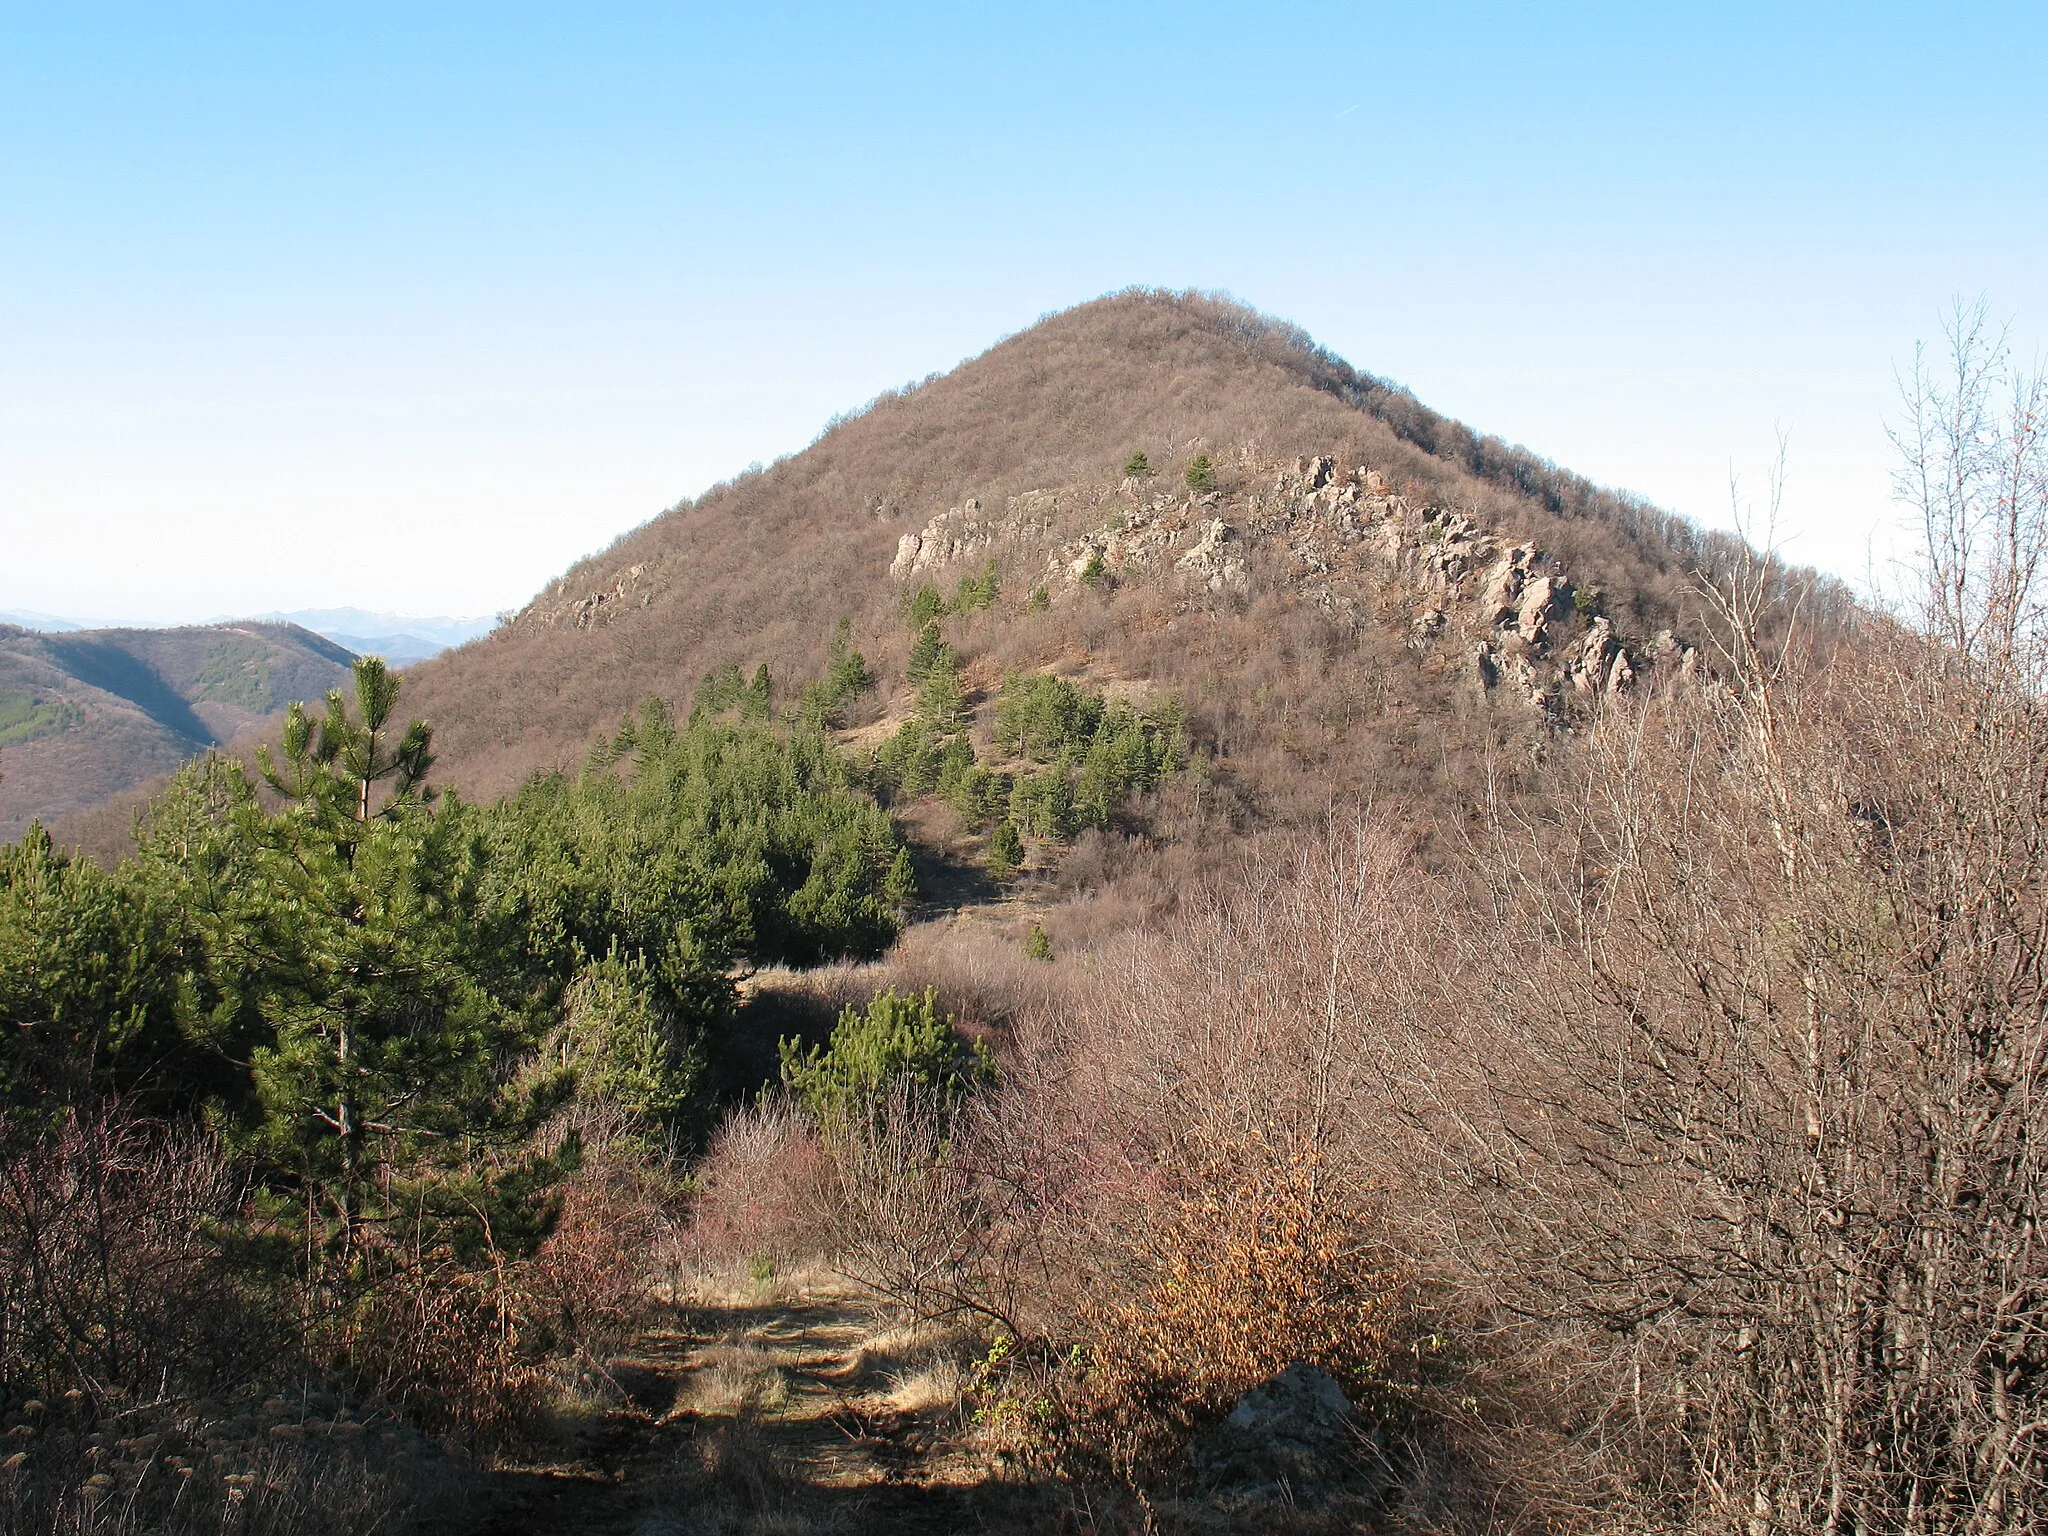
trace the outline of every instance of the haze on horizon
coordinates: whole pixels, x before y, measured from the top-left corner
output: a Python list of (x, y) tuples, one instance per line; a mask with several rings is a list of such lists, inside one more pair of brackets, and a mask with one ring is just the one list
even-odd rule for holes
[(1052, 6), (993, 18), (914, 4), (859, 18), (828, 7), (358, 8), (344, 14), (102, 5), (14, 15), (0, 69), (0, 192), (12, 214), (0, 262), (0, 608), (161, 622), (341, 604), (408, 613), (486, 613), (517, 606), (558, 570), (688, 493), (806, 444), (833, 414), (980, 351), (1044, 313), (1132, 283), (1229, 290), (1465, 422), (1706, 522), (1726, 525), (1730, 468), (1756, 489), (1787, 434), (1789, 554), (1856, 579), (1888, 527), (1893, 374), (1955, 295), (1987, 294), (2026, 356), (2048, 329), (2038, 84), (2048, 47), (2031, 7), (1969, 3), (1948, 8), (1724, 6), (1693, 17), (1604, 5), (1539, 18), (1513, 6), (1383, 7)]

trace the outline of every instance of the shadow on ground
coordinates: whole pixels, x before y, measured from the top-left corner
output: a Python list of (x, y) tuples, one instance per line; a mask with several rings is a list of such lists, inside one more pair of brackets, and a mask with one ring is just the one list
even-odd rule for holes
[(601, 1406), (562, 1420), (551, 1443), (524, 1463), (501, 1466), (486, 1476), (473, 1509), (472, 1536), (823, 1536), (827, 1533), (1055, 1532), (1087, 1529), (1064, 1490), (1004, 1477), (954, 1446), (943, 1411), (905, 1408), (891, 1387), (889, 1331), (845, 1295), (762, 1294), (684, 1310), (605, 1366)]

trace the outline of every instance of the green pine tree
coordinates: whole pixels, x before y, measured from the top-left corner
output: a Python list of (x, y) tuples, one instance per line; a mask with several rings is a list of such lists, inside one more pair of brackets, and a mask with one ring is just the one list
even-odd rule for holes
[(905, 610), (908, 626), (914, 633), (923, 631), (927, 626), (935, 624), (949, 613), (950, 607), (936, 586), (925, 584), (916, 589), (906, 601)]
[(934, 620), (922, 628), (913, 644), (906, 671), (912, 685), (921, 685), (932, 672), (939, 669), (950, 670), (956, 665), (954, 648), (942, 638), (938, 623)]
[(827, 1046), (804, 1050), (800, 1040), (785, 1038), (780, 1043), (782, 1081), (806, 1112), (827, 1129), (877, 1112), (897, 1085), (904, 1084), (949, 1108), (971, 1089), (993, 1078), (993, 1065), (985, 1046), (968, 1044), (955, 1030), (953, 1016), (940, 1013), (935, 990), (900, 996), (893, 989), (876, 996), (866, 1009), (844, 1008)]
[(988, 849), (988, 867), (991, 875), (998, 880), (1009, 879), (1022, 864), (1024, 853), (1023, 841), (1014, 822), (1006, 818), (997, 824), (990, 837)]
[[(287, 713), (279, 761), (266, 749), (258, 753), (263, 779), (286, 803), (271, 814), (248, 792), (232, 804), (219, 832), (233, 846), (193, 862), (193, 895), (208, 921), (217, 983), (261, 1015), (268, 1037), (251, 1055), (251, 1077), (260, 1115), (255, 1141), (273, 1165), (297, 1178), (308, 1250), (345, 1276), (369, 1263), (369, 1236), (407, 1200), (416, 1219), (446, 1229), (527, 1230), (546, 1225), (537, 1212), (441, 1202), (434, 1194), (456, 1148), (518, 1129), (520, 1106), (506, 1095), (497, 1062), (520, 1039), (519, 1021), (486, 983), (479, 961), (492, 947), (477, 923), (481, 846), (457, 801), (437, 812), (424, 780), (433, 758), (425, 721), (393, 726), (399, 679), (372, 657), (355, 663), (355, 711), (337, 689), (317, 725), (297, 704)], [(517, 1180), (534, 1201), (545, 1182), (530, 1169)]]

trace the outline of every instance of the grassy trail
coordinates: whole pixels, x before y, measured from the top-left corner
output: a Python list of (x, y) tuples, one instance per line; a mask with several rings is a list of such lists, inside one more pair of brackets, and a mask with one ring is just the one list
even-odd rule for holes
[(903, 1392), (903, 1372), (888, 1373), (889, 1339), (849, 1297), (828, 1293), (696, 1308), (678, 1315), (676, 1327), (647, 1332), (607, 1367), (625, 1401), (565, 1426), (545, 1453), (493, 1473), (478, 1536), (800, 1536), (828, 1532), (900, 1532), (928, 1536), (982, 1526), (1005, 1488), (987, 1483), (985, 1471), (944, 1448), (933, 1419)]

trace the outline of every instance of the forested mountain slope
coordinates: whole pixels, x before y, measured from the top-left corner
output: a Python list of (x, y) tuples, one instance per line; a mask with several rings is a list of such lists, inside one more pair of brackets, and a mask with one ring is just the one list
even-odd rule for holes
[(56, 635), (0, 625), (0, 841), (18, 839), (33, 819), (49, 824), (168, 772), (199, 751), (226, 742), (295, 699), (317, 699), (348, 678), (350, 652), (294, 624), (243, 623), (170, 629), (77, 630)]
[(446, 774), (476, 794), (505, 791), (535, 768), (573, 761), (636, 702), (653, 695), (686, 707), (704, 674), (765, 663), (783, 687), (820, 676), (838, 619), (898, 695), (913, 631), (901, 618), (909, 592), (995, 567), (997, 597), (983, 612), (948, 624), (972, 704), (1010, 670), (1048, 667), (1180, 693), (1194, 734), (1252, 800), (1320, 799), (1324, 776), (1434, 773), (1462, 748), (1442, 727), (1464, 700), (1497, 696), (1517, 729), (1569, 704), (1572, 694), (1671, 661), (1702, 638), (1686, 595), (1698, 572), (1729, 560), (1738, 546), (1433, 414), (1405, 393), (1337, 361), (1294, 329), (1208, 297), (1132, 291), (1052, 316), (942, 377), (882, 397), (795, 456), (681, 504), (565, 573), (490, 637), (409, 673), (412, 700), (434, 720)]

